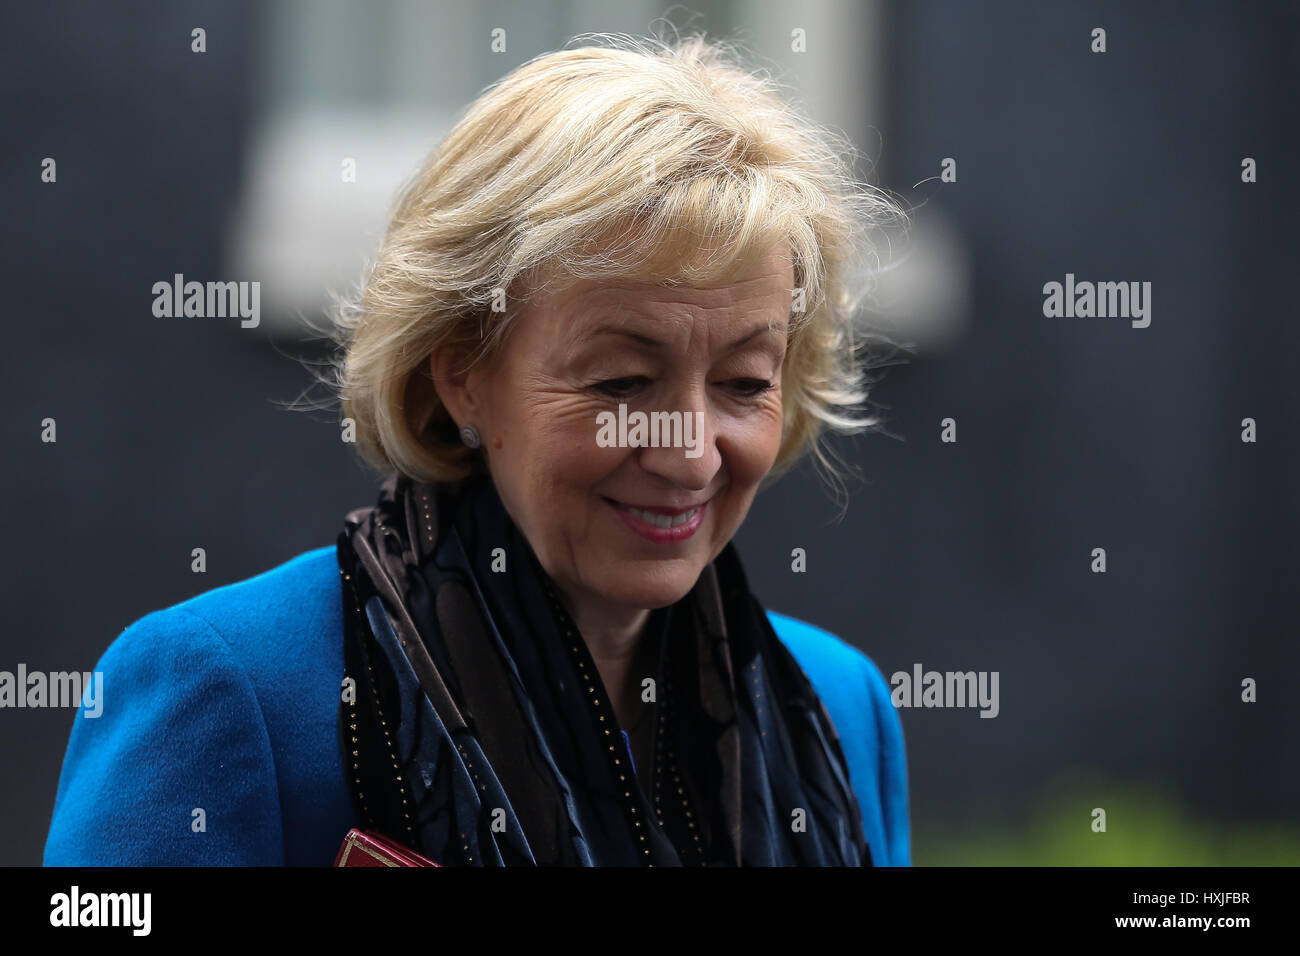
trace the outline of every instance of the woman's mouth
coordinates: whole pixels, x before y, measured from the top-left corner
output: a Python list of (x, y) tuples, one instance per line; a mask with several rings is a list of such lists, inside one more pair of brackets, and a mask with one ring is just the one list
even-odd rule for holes
[(683, 509), (677, 509), (653, 506), (635, 506), (604, 497), (629, 528), (647, 540), (667, 544), (682, 542), (693, 536), (702, 523), (709, 502)]

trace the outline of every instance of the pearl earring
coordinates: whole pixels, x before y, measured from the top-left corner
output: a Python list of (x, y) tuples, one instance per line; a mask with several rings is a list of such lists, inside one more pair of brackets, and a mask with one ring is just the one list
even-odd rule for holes
[(463, 425), (460, 430), (460, 436), (464, 445), (472, 449), (480, 447), (481, 439), (478, 430), (472, 425)]

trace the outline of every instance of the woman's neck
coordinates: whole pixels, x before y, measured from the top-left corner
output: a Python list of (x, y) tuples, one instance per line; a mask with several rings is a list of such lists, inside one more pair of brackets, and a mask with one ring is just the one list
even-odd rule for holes
[(653, 663), (649, 659), (650, 646), (642, 639), (651, 611), (643, 609), (612, 608), (566, 598), (567, 609), (584, 640), (596, 666), (621, 727), (628, 727), (635, 723), (644, 706), (641, 700), (641, 682), (646, 677), (653, 677)]

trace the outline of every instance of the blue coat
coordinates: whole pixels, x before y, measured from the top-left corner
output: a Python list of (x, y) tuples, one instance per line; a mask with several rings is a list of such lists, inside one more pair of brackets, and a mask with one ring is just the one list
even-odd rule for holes
[[(344, 671), (340, 582), (334, 545), (313, 550), (256, 577), (213, 590), (140, 619), (120, 635), (101, 657), (103, 711), (98, 718), (77, 715), (64, 761), (44, 856), (45, 865), (330, 865), (348, 828), (358, 825), (344, 777), (337, 728), (340, 683)], [(870, 848), (877, 866), (910, 864), (906, 769), (901, 725), (884, 678), (869, 658), (831, 634), (795, 619), (768, 612), (774, 628), (813, 683), (840, 735)]]

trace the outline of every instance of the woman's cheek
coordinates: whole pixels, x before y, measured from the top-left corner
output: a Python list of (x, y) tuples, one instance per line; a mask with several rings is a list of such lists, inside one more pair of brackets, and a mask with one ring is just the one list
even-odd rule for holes
[(550, 469), (573, 480), (581, 480), (585, 476), (601, 477), (626, 454), (626, 449), (602, 447), (597, 440), (600, 429), (598, 414), (608, 410), (605, 402), (583, 395), (572, 395), (563, 397), (554, 397), (542, 403), (534, 404), (528, 430)]
[(601, 398), (579, 391), (564, 389), (550, 389), (543, 391), (531, 391), (521, 396), (531, 427), (562, 431), (571, 435), (584, 430), (590, 433), (593, 443), (597, 428), (596, 421), (598, 412), (606, 408), (607, 402)]
[(734, 460), (733, 469), (733, 479), (757, 482), (772, 468), (779, 450), (783, 428), (783, 411), (780, 395), (764, 396), (762, 404), (737, 417), (731, 451)]

